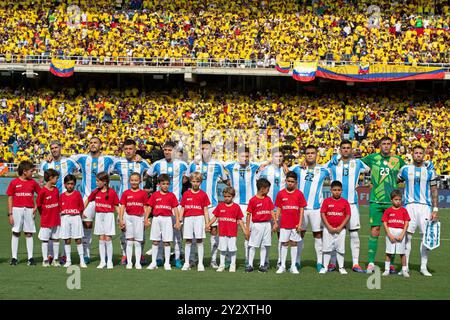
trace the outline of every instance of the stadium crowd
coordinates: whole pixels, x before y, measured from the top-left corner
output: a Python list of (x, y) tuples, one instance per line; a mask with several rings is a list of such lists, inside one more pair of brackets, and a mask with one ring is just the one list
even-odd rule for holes
[[(273, 133), (278, 128), (283, 145), (290, 145), (291, 160), (303, 162), (303, 148), (310, 143), (319, 146), (319, 164), (329, 160), (343, 137), (352, 140), (357, 158), (375, 152), (375, 141), (385, 135), (393, 137), (395, 152), (410, 161), (412, 147), (419, 142), (426, 147), (427, 158), (433, 161), (439, 174), (449, 175), (450, 146), (449, 121), (450, 100), (446, 97), (424, 99), (402, 98), (397, 95), (385, 96), (355, 94), (281, 95), (268, 92), (247, 95), (210, 89), (141, 92), (137, 89), (115, 90), (104, 90), (91, 88), (85, 93), (72, 88), (55, 91), (44, 89), (37, 91), (15, 91), (5, 88), (0, 90), (0, 130), (2, 134), (0, 143), (0, 162), (19, 162), (28, 158), (38, 164), (49, 152), (49, 142), (57, 138), (63, 143), (63, 154), (85, 153), (89, 138), (93, 135), (104, 137), (104, 154), (120, 155), (123, 141), (128, 137), (136, 138), (141, 150), (149, 152), (156, 145), (161, 144), (168, 139), (181, 139), (185, 145), (192, 144), (196, 122), (200, 122), (205, 130), (212, 130), (212, 142), (217, 145), (224, 143), (229, 135), (226, 129), (245, 129), (245, 134), (256, 136), (261, 128)], [(175, 132), (184, 133), (184, 136), (172, 136)]]
[[(139, 63), (151, 63), (157, 57), (170, 61), (174, 59), (199, 59), (200, 63), (211, 59), (223, 65), (243, 59), (252, 66), (274, 67), (275, 61), (320, 60), (395, 63), (449, 63), (450, 41), (450, 14), (448, 0), (412, 0), (404, 1), (372, 0), (298, 0), (241, 0), (235, 1), (215, 0), (209, 1), (165, 0), (123, 1), (99, 0), (94, 2), (83, 0), (76, 1), (27, 0), (18, 2), (0, 1), (0, 61), (8, 62), (29, 59), (46, 59), (50, 57), (79, 56), (78, 63), (129, 63), (132, 58)], [(377, 5), (380, 11), (372, 11), (368, 12), (370, 5)], [(72, 9), (71, 4), (79, 6), (80, 10)]]

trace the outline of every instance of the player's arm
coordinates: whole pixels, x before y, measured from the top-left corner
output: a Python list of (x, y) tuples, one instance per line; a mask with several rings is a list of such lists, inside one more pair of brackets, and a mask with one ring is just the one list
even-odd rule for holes
[(300, 212), (299, 217), (300, 215), (299, 220), (299, 222), (297, 228), (296, 228), (299, 233), (301, 230), (302, 223), (303, 221), (304, 209), (302, 206), (299, 211), (300, 211), (299, 214)]
[(184, 208), (182, 205), (179, 211), (179, 217), (178, 221), (180, 225), (180, 229), (182, 224), (183, 224)]
[(249, 240), (250, 232), (250, 225), (251, 217), (252, 213), (247, 211), (246, 220), (245, 229), (246, 227), (245, 236), (245, 237), (247, 241)]
[(205, 229), (208, 233), (209, 232), (212, 224), (217, 221), (217, 217), (215, 216), (213, 216), (213, 217), (206, 226)]
[(145, 205), (144, 208), (144, 227), (146, 228), (150, 227), (151, 223), (149, 217), (152, 210), (152, 207), (148, 205)]
[(205, 223), (206, 225), (209, 224), (209, 213), (208, 208), (206, 205), (204, 208), (204, 213)]
[[(431, 218), (434, 222), (435, 221), (438, 219), (438, 189), (436, 183), (436, 181), (434, 181), (434, 184), (431, 185), (430, 188), (432, 200), (433, 209)], [(433, 183), (433, 181), (431, 182)]]
[(124, 205), (120, 205), (119, 208), (118, 212), (119, 218), (119, 225), (120, 229), (124, 229), (125, 227), (125, 223), (123, 219), (125, 209), (124, 211)]
[(241, 228), (241, 231), (242, 229), (244, 235), (246, 235), (246, 231), (244, 222), (243, 222), (241, 218), (240, 220), (239, 218), (238, 223)]
[(387, 226), (387, 221), (383, 221), (383, 225), (386, 233), (386, 236), (390, 239), (391, 243), (393, 243), (397, 240), (395, 238), (390, 231), (388, 225)]
[(272, 211), (272, 217), (274, 220), (273, 230), (275, 233), (278, 229), (278, 220), (281, 214), (281, 208), (277, 206), (276, 211)]
[(181, 228), (180, 219), (180, 215), (179, 211), (177, 207), (174, 207), (172, 210), (172, 211), (175, 216), (176, 221), (174, 227), (174, 228), (178, 230)]
[(14, 225), (14, 221), (12, 212), (13, 204), (13, 198), (12, 196), (8, 196), (8, 216), (10, 225), (12, 226)]

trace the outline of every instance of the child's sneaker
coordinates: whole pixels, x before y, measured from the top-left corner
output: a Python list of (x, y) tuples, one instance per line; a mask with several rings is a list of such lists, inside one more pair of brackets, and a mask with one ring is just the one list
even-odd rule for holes
[(346, 268), (339, 268), (339, 273), (343, 275), (347, 275), (348, 274), (346, 270), (344, 269)]
[(60, 262), (56, 259), (53, 260), (51, 265), (55, 267), (61, 267), (61, 266)]
[(73, 264), (69, 261), (65, 261), (67, 262), (62, 266), (65, 268), (67, 268)]
[(422, 267), (420, 270), (420, 272), (423, 276), (430, 277), (433, 275), (428, 271), (426, 267)]
[(276, 272), (276, 274), (281, 274), (286, 272), (286, 269), (284, 267), (280, 266)]
[(85, 262), (84, 261), (83, 259), (81, 262), (80, 260), (80, 268), (87, 268), (87, 266)]
[(403, 273), (403, 277), (408, 278), (410, 277), (409, 272), (406, 270), (404, 270)]
[(294, 265), (292, 266), (291, 266), (290, 270), (289, 268), (290, 273), (295, 274), (299, 274), (299, 272), (296, 266)]
[(390, 274), (389, 270), (385, 270), (382, 274), (382, 276), (389, 276)]
[(30, 258), (29, 260), (28, 258), (27, 265), (30, 266), (35, 266), (36, 265), (36, 261), (35, 263), (34, 258)]
[(215, 270), (218, 272), (223, 272), (225, 269), (225, 265), (221, 265)]
[(126, 265), (126, 269), (130, 270), (131, 269), (133, 268), (133, 264), (131, 263), (127, 263)]
[(231, 264), (229, 268), (229, 272), (236, 272), (236, 265), (235, 264)]
[(197, 269), (200, 273), (201, 272), (205, 271), (205, 268), (203, 264), (198, 264)]
[(189, 263), (185, 263), (182, 268), (181, 270), (183, 271), (187, 271), (191, 269), (190, 266), (190, 264)]
[(46, 260), (42, 262), (42, 266), (45, 267), (49, 267), (50, 265), (48, 260)]
[(172, 270), (171, 265), (169, 263), (165, 263), (164, 266), (164, 270), (168, 271)]
[(97, 267), (97, 269), (102, 269), (106, 267), (106, 263), (104, 262), (100, 262), (100, 263)]
[(140, 270), (142, 269), (142, 267), (141, 263), (135, 263), (135, 269)]
[(107, 269), (113, 269), (113, 263), (109, 261), (108, 261), (107, 265)]
[(325, 268), (323, 267), (319, 272), (319, 274), (326, 274), (327, 272), (327, 268)]
[(149, 270), (154, 270), (158, 268), (157, 264), (154, 262), (153, 262), (146, 268)]

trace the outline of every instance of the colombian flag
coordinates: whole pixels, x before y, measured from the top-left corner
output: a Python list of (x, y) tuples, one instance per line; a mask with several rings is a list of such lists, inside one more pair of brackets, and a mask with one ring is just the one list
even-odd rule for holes
[(370, 67), (369, 63), (363, 63), (365, 64), (360, 64), (359, 67), (358, 74), (368, 74), (369, 72), (369, 65)]
[(275, 66), (276, 70), (282, 73), (289, 73), (291, 68), (291, 63), (289, 62), (282, 62), (277, 61)]
[(293, 78), (298, 81), (307, 82), (314, 80), (316, 76), (317, 67), (318, 63), (316, 62), (300, 62), (295, 65), (293, 72)]
[(60, 77), (69, 77), (73, 75), (74, 71), (74, 69), (75, 61), (71, 60), (62, 60), (54, 58), (51, 62), (50, 67), (50, 72), (54, 75)]

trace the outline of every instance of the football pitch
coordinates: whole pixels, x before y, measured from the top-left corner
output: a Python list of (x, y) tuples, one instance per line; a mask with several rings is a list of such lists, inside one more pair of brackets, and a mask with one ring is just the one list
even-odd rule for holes
[[(302, 267), (298, 275), (287, 273), (279, 275), (275, 273), (277, 255), (276, 248), (277, 240), (274, 234), (272, 248), (270, 252), (271, 268), (267, 274), (255, 272), (247, 274), (244, 271), (244, 255), (242, 234), (238, 240), (238, 267), (236, 273), (223, 272), (219, 273), (209, 267), (210, 258), (208, 238), (205, 247), (205, 272), (198, 272), (194, 269), (187, 271), (176, 270), (166, 271), (162, 268), (152, 271), (146, 269), (138, 270), (126, 270), (124, 266), (115, 265), (113, 270), (97, 270), (98, 260), (98, 238), (94, 237), (92, 250), (93, 260), (87, 269), (81, 269), (80, 283), (81, 289), (69, 290), (66, 283), (70, 275), (65, 268), (42, 268), (41, 263), (41, 243), (34, 234), (34, 255), (37, 262), (37, 266), (27, 266), (25, 240), (21, 236), (19, 247), (19, 263), (15, 268), (9, 265), (11, 254), (11, 234), (7, 216), (6, 197), (0, 196), (0, 271), (0, 299), (159, 299), (171, 299), (192, 300), (207, 299), (220, 300), (271, 299), (275, 300), (338, 299), (432, 299), (450, 299), (450, 264), (450, 230), (446, 227), (450, 224), (449, 209), (440, 209), (440, 218), (442, 225), (441, 246), (430, 253), (429, 270), (433, 273), (433, 277), (427, 279), (419, 274), (420, 263), (418, 234), (415, 235), (410, 265), (411, 278), (407, 279), (397, 275), (381, 277), (381, 289), (368, 289), (367, 282), (369, 275), (351, 272), (351, 254), (348, 242), (345, 256), (348, 275), (340, 275), (337, 271), (320, 276), (315, 270), (315, 253), (311, 233), (307, 231), (302, 259)], [(361, 222), (363, 227), (360, 232), (361, 244), (360, 264), (365, 267), (367, 261), (368, 221), (368, 208), (361, 207)], [(384, 232), (380, 240), (377, 258), (377, 264), (384, 270)], [(114, 264), (120, 260), (120, 251), (119, 240), (117, 236), (113, 239), (114, 247)], [(79, 263), (74, 243), (72, 249), (72, 259), (74, 264)], [(396, 256), (395, 262), (398, 271), (401, 260)], [(259, 264), (259, 251), (256, 252), (255, 265)], [(148, 240), (144, 252), (151, 248)], [(36, 226), (39, 231), (38, 219), (36, 217)], [(145, 233), (148, 238), (149, 231)]]

